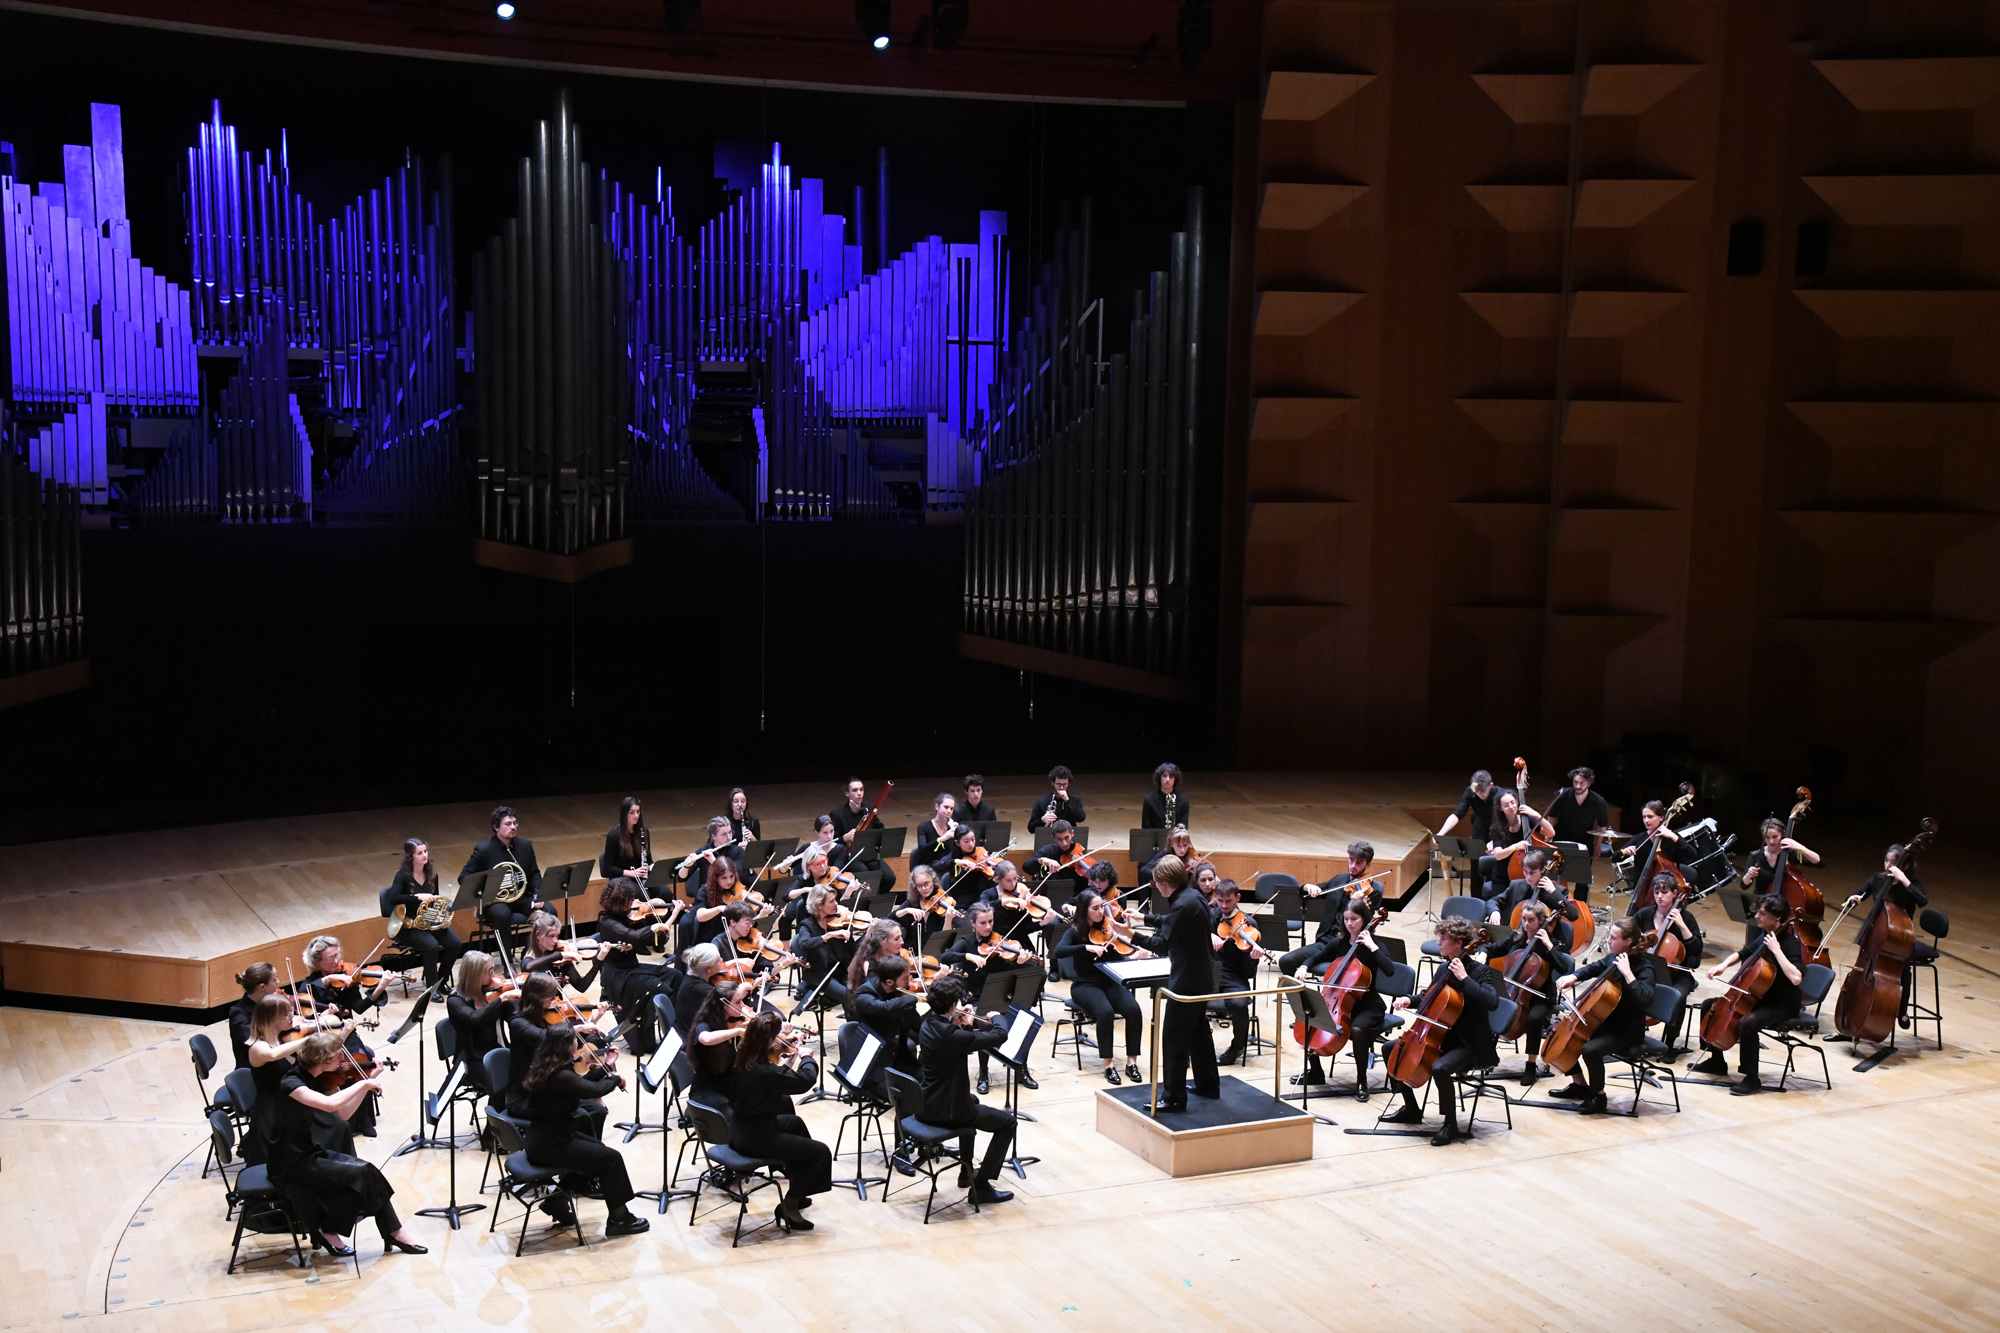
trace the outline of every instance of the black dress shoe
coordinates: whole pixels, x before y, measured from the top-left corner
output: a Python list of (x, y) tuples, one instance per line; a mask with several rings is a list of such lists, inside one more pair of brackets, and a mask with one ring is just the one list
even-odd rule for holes
[(972, 1187), (972, 1198), (981, 1205), (1002, 1203), (1011, 1200), (1014, 1196), (1011, 1191), (998, 1188), (992, 1181), (982, 1179), (975, 1181)]
[(1445, 1146), (1455, 1141), (1460, 1136), (1454, 1123), (1448, 1122), (1429, 1139), (1431, 1146)]
[(1107, 1066), (1103, 1071), (1105, 1080), (1112, 1086), (1119, 1086), (1123, 1083), (1116, 1067)]
[(607, 1220), (604, 1234), (608, 1237), (631, 1235), (647, 1232), (650, 1228), (649, 1220), (641, 1216), (629, 1212), (623, 1216), (612, 1217)]
[(1560, 1088), (1552, 1090), (1548, 1095), (1552, 1098), (1562, 1100), (1585, 1101), (1591, 1095), (1586, 1085), (1571, 1084)]
[(1132, 1084), (1139, 1084), (1144, 1081), (1142, 1073), (1136, 1062), (1128, 1060), (1125, 1069), (1125, 1076)]
[(1705, 1058), (1689, 1067), (1688, 1072), (1696, 1074), (1726, 1076), (1729, 1071), (1727, 1062), (1721, 1054), (1712, 1052)]
[(429, 1253), (428, 1248), (411, 1242), (400, 1241), (393, 1238), (384, 1238), (385, 1253), (394, 1251), (412, 1255), (421, 1255)]
[(775, 1215), (775, 1219), (782, 1228), (791, 1231), (810, 1231), (815, 1229), (815, 1224), (804, 1218), (802, 1214), (795, 1217), (788, 1214), (784, 1206), (780, 1206)]
[(1382, 1123), (1411, 1125), (1420, 1124), (1423, 1118), (1422, 1111), (1415, 1106), (1406, 1105), (1382, 1118)]
[(1226, 1049), (1224, 1053), (1217, 1057), (1217, 1065), (1222, 1066), (1235, 1066), (1244, 1056), (1245, 1048), (1233, 1045)]
[(990, 1089), (988, 1078), (983, 1075), (976, 1081), (976, 1090), (979, 1094), (984, 1095), (988, 1093)]
[(1366, 1082), (1357, 1083), (1353, 1096), (1357, 1102), (1365, 1103), (1370, 1100), (1370, 1092)]
[(900, 1154), (891, 1157), (891, 1164), (898, 1173), (907, 1177), (913, 1178), (918, 1174), (914, 1165), (908, 1158)]
[(1183, 1113), (1187, 1111), (1188, 1103), (1184, 1100), (1177, 1101), (1163, 1101), (1158, 1104), (1157, 1111), (1161, 1113)]
[(1020, 1086), (1033, 1090), (1039, 1090), (1039, 1084), (1027, 1070), (1024, 1068), (1018, 1071), (1017, 1080)]
[(343, 1247), (336, 1247), (322, 1236), (315, 1237), (315, 1248), (322, 1250), (333, 1257), (340, 1258), (346, 1258), (353, 1257), (356, 1252), (351, 1244)]
[(1578, 1109), (1580, 1114), (1589, 1115), (1604, 1114), (1608, 1109), (1608, 1097), (1602, 1093), (1596, 1093), (1588, 1096), (1580, 1105)]
[(1533, 1087), (1538, 1080), (1539, 1076), (1535, 1066), (1531, 1062), (1520, 1077), (1520, 1084), (1524, 1087)]
[(566, 1200), (546, 1201), (540, 1205), (542, 1211), (556, 1224), (562, 1226), (574, 1226), (577, 1220), (572, 1205)]
[(1755, 1095), (1765, 1091), (1759, 1076), (1747, 1076), (1730, 1089), (1731, 1094), (1737, 1096)]

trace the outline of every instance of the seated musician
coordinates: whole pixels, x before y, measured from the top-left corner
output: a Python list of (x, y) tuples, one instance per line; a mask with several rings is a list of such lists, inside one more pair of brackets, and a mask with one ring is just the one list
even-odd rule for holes
[(958, 803), (957, 814), (963, 823), (990, 823), (998, 820), (998, 815), (993, 806), (985, 800), (985, 783), (982, 775), (974, 773), (966, 775), (963, 781), (964, 799)]
[[(432, 862), (427, 844), (419, 837), (406, 840), (401, 863), (385, 901), (391, 914), (400, 906), (407, 923), (414, 923), (427, 906), (434, 902), (449, 906), (449, 898), (440, 891), (437, 872)], [(421, 955), (425, 987), (434, 986), (443, 970), (449, 968), (464, 948), (465, 942), (451, 927), (447, 918), (443, 927), (433, 930), (418, 929), (412, 924), (405, 924), (396, 937), (396, 945)]]
[(234, 978), (242, 990), (242, 997), (228, 1008), (228, 1021), (231, 1045), (235, 1059), (235, 1069), (249, 1066), (248, 1046), (251, 1039), (252, 1018), (257, 1002), (266, 996), (278, 992), (281, 988), (276, 976), (276, 969), (269, 962), (258, 962), (250, 965)]
[(852, 1017), (854, 995), (870, 976), (873, 963), (879, 958), (903, 953), (906, 945), (901, 928), (892, 917), (882, 917), (868, 922), (865, 926), (855, 926), (859, 933), (840, 977), (845, 986), (847, 998), (842, 1005)]
[(912, 867), (934, 865), (937, 860), (948, 852), (957, 840), (958, 821), (954, 817), (957, 799), (947, 792), (941, 792), (935, 797), (931, 817), (916, 827), (911, 836), (910, 852)]
[(744, 900), (727, 903), (721, 914), (723, 929), (713, 940), (725, 963), (749, 961), (751, 976), (800, 961), (797, 956), (788, 952), (775, 959), (759, 952), (754, 955), (749, 952), (752, 936), (756, 934), (755, 923), (760, 913), (758, 905)]
[[(1032, 1006), (1042, 990), (1046, 978), (1042, 961), (1029, 947), (1004, 936), (995, 926), (995, 908), (989, 901), (974, 902), (963, 918), (968, 931), (947, 950), (940, 961), (967, 979), (967, 987), (983, 987), (994, 978), (1006, 979), (1011, 983), (1006, 1002), (1024, 1008)], [(989, 1089), (989, 1066), (985, 1050), (981, 1050), (978, 1089), (983, 1093)], [(1020, 1072), (1021, 1085), (1031, 1088), (1039, 1087), (1025, 1067)]]
[(622, 797), (617, 825), (607, 832), (599, 861), (600, 874), (607, 880), (631, 878), (641, 887), (650, 873), (650, 838), (638, 797)]
[[(1354, 949), (1356, 960), (1370, 968), (1372, 976), (1379, 978), (1394, 962), (1380, 947), (1367, 926), (1374, 914), (1368, 895), (1341, 897), (1332, 933), (1323, 933), (1315, 944), (1286, 955), (1279, 965), (1302, 982), (1322, 984), (1327, 972)], [(1381, 1038), (1387, 1010), (1382, 994), (1372, 987), (1356, 999), (1350, 1021), (1349, 1043), (1356, 1067), (1355, 1100), (1368, 1101), (1368, 1072), (1371, 1048)], [(1290, 1080), (1301, 1086), (1323, 1085), (1327, 1079), (1319, 1053), (1306, 1051), (1304, 1071)]]
[(1488, 899), (1503, 897), (1507, 887), (1510, 858), (1518, 851), (1524, 851), (1532, 846), (1532, 835), (1538, 834), (1543, 839), (1552, 839), (1553, 827), (1545, 818), (1523, 804), (1517, 791), (1501, 791), (1495, 800), (1495, 816), (1489, 833), (1486, 854), (1478, 863), (1489, 886)]
[(968, 825), (961, 827), (955, 843), (931, 865), (953, 902), (962, 910), (984, 897), (994, 882), (990, 872), (991, 857), (978, 865), (980, 848), (977, 843), (977, 830)]
[[(1329, 958), (1337, 958), (1346, 951), (1349, 941), (1343, 926), (1343, 915), (1354, 893), (1348, 886), (1368, 875), (1375, 855), (1372, 843), (1357, 841), (1347, 846), (1347, 869), (1331, 877), (1323, 883), (1303, 885), (1302, 894), (1308, 900), (1326, 898), (1314, 941), (1288, 953), (1279, 960), (1279, 971), (1292, 976), (1316, 951), (1318, 946), (1330, 940), (1339, 940)], [(1371, 918), (1381, 905), (1384, 894), (1379, 880), (1368, 884), (1365, 896), (1364, 919)]]
[[(1502, 998), (1512, 999), (1526, 1011), (1526, 1027), (1522, 1039), (1526, 1060), (1521, 1079), (1522, 1085), (1531, 1087), (1551, 1070), (1539, 1064), (1539, 1054), (1557, 1005), (1556, 979), (1562, 972), (1560, 957), (1569, 953), (1569, 948), (1552, 932), (1561, 930), (1566, 938), (1569, 924), (1552, 914), (1549, 907), (1538, 897), (1524, 901), (1507, 968), (1502, 969)], [(1540, 987), (1531, 987), (1506, 978), (1520, 949), (1532, 949), (1545, 963)]]
[[(1006, 1042), (1006, 1029), (986, 1019), (975, 1019), (973, 1006), (966, 998), (966, 982), (954, 973), (944, 973), (928, 988), (928, 1013), (920, 1028), (920, 1079), (924, 1100), (922, 1120), (927, 1124), (964, 1130), (959, 1138), (960, 1186), (969, 1186), (980, 1205), (1006, 1202), (1014, 1196), (995, 1184), (1009, 1156), (1017, 1125), (1011, 1111), (979, 1103), (969, 1086), (967, 1057), (976, 1051), (984, 1061), (988, 1052)], [(973, 1164), (976, 1132), (983, 1129), (992, 1135), (975, 1175)], [(899, 1171), (914, 1174), (908, 1163), (898, 1163)]]
[[(1104, 1079), (1114, 1087), (1122, 1083), (1116, 1066), (1115, 1021), (1122, 1017), (1125, 1025), (1125, 1076), (1135, 1083), (1143, 1082), (1137, 1059), (1141, 1049), (1144, 1021), (1142, 1010), (1130, 989), (1097, 966), (1119, 956), (1108, 943), (1092, 942), (1094, 932), (1101, 938), (1108, 936), (1107, 915), (1112, 911), (1104, 895), (1094, 887), (1083, 889), (1072, 901), (1074, 912), (1069, 926), (1053, 955), (1071, 971), (1070, 1001), (1094, 1021), (1097, 1053), (1102, 1059)], [(1134, 947), (1128, 958), (1149, 957), (1150, 951)]]
[(1166, 858), (1170, 856), (1179, 860), (1192, 878), (1196, 859), (1190, 834), (1185, 827), (1176, 827), (1169, 832), (1161, 851), (1138, 868), (1138, 883), (1142, 886), (1152, 881), (1154, 869)]
[(1898, 842), (1885, 851), (1882, 871), (1870, 877), (1846, 902), (1847, 907), (1857, 907), (1865, 901), (1878, 905), (1885, 898), (1910, 916), (1914, 922), (1921, 910), (1928, 905), (1928, 895), (1920, 880), (1905, 873), (1900, 864), (1906, 847)]
[[(1762, 944), (1765, 952), (1776, 965), (1777, 974), (1757, 1006), (1739, 1022), (1738, 1065), (1742, 1078), (1731, 1090), (1733, 1095), (1754, 1095), (1763, 1091), (1759, 1069), (1761, 1031), (1782, 1028), (1798, 1018), (1801, 1009), (1803, 972), (1802, 949), (1797, 933), (1783, 929), (1790, 913), (1786, 902), (1775, 894), (1768, 894), (1757, 900), (1753, 920), (1748, 924), (1743, 946), (1707, 972), (1712, 979), (1729, 978), (1745, 956)], [(1703, 1043), (1707, 1058), (1690, 1068), (1692, 1072), (1721, 1075), (1728, 1073), (1723, 1052)]]
[[(1242, 930), (1256, 927), (1242, 907), (1240, 886), (1234, 880), (1218, 879), (1210, 908), (1213, 930), (1210, 941), (1216, 952), (1217, 991), (1243, 993), (1253, 990), (1259, 961), (1272, 955), (1258, 943), (1251, 942)], [(1220, 1013), (1230, 1024), (1231, 1037), (1227, 1049), (1216, 1058), (1219, 1065), (1234, 1065), (1247, 1059), (1250, 1022), (1250, 1000), (1220, 1000), (1208, 1002), (1211, 1014)]]
[(455, 963), (452, 988), (446, 999), (449, 1020), (455, 1036), (457, 1057), (465, 1070), (465, 1082), (488, 1093), (495, 1108), (504, 1110), (504, 1089), (496, 1090), (488, 1085), (484, 1064), (485, 1054), (500, 1047), (500, 1027), (510, 1023), (516, 1012), (517, 988), (510, 982), (496, 982), (493, 956), (477, 950), (464, 952)]
[[(302, 955), (309, 972), (294, 988), (309, 995), (320, 1012), (358, 1019), (371, 1008), (379, 1008), (389, 1003), (385, 985), (372, 990), (351, 979), (345, 971), (340, 941), (331, 935), (320, 935), (310, 940)], [(376, 1135), (377, 1104), (370, 1099), (345, 1118), (356, 1134), (371, 1138)], [(350, 1024), (344, 1044), (347, 1050), (358, 1055), (373, 1056), (373, 1051)]]
[[(836, 838), (846, 847), (851, 849), (861, 822), (875, 811), (866, 805), (864, 784), (860, 778), (851, 778), (846, 785), (843, 802), (829, 812)], [(845, 858), (837, 864), (838, 868), (882, 873), (882, 891), (891, 891), (896, 883), (895, 870), (881, 862), (878, 856), (868, 855), (850, 863)], [(880, 827), (879, 819), (870, 827)]]
[(921, 950), (924, 940), (937, 931), (949, 929), (956, 914), (955, 906), (949, 895), (941, 890), (938, 875), (932, 866), (920, 864), (911, 869), (904, 900), (893, 909), (892, 918), (901, 928), (905, 945), (913, 954)]
[(873, 959), (866, 977), (848, 991), (851, 1018), (871, 1031), (883, 1042), (882, 1060), (890, 1066), (915, 1075), (919, 1067), (916, 1042), (923, 1018), (919, 1011), (919, 997), (911, 988), (915, 983), (915, 972), (908, 959), (895, 952)]
[(675, 867), (674, 873), (683, 879), (689, 898), (701, 901), (703, 896), (696, 886), (714, 881), (718, 867), (726, 863), (732, 871), (732, 886), (740, 876), (741, 868), (737, 859), (741, 849), (733, 840), (730, 822), (724, 815), (709, 819), (703, 844), (685, 857)]
[(373, 1216), (387, 1250), (417, 1255), (429, 1252), (404, 1230), (391, 1202), (394, 1191), (378, 1168), (346, 1152), (324, 1148), (317, 1135), (322, 1117), (349, 1119), (381, 1089), (378, 1081), (363, 1078), (333, 1092), (322, 1092), (317, 1083), (348, 1064), (339, 1033), (325, 1032), (308, 1037), (300, 1044), (296, 1068), (288, 1068), (274, 1092), (267, 1149), (269, 1178), (284, 1191), (302, 1225), (314, 1232), (314, 1246), (342, 1258), (355, 1253), (345, 1238), (362, 1216)]
[(741, 1038), (750, 1013), (750, 997), (756, 984), (722, 975), (692, 1019), (685, 1039), (691, 1092), (713, 1103), (727, 1100), (729, 1075), (734, 1071), (736, 1044)]
[(706, 1003), (723, 968), (724, 962), (722, 952), (715, 943), (694, 946), (681, 955), (686, 974), (674, 994), (674, 1028), (686, 1039), (696, 1015)]
[(518, 865), (527, 878), (523, 895), (509, 904), (492, 898), (490, 888), (481, 908), (485, 922), (495, 930), (498, 947), (511, 953), (512, 934), (517, 927), (524, 926), (532, 911), (547, 906), (539, 897), (542, 879), (532, 841), (518, 835), (519, 817), (514, 808), (504, 805), (495, 808), (491, 815), (492, 836), (476, 845), (460, 873), (460, 879), (491, 870), (508, 863)]
[(1630, 1057), (1642, 1047), (1656, 983), (1652, 957), (1638, 946), (1643, 936), (1630, 917), (1614, 923), (1607, 933), (1607, 955), (1593, 963), (1557, 980), (1557, 990), (1575, 992), (1578, 987), (1614, 971), (1622, 983), (1618, 1005), (1582, 1047), (1581, 1071), (1572, 1069), (1572, 1085), (1552, 1092), (1554, 1098), (1579, 1101), (1581, 1114), (1603, 1113), (1609, 1105), (1605, 1090), (1605, 1061), (1608, 1056)]
[[(242, 1146), (245, 1161), (255, 1165), (268, 1160), (283, 1079), (297, 1071), (297, 1058), (308, 1039), (323, 1031), (344, 1039), (351, 1027), (351, 1019), (328, 1028), (320, 1026), (321, 1022), (333, 1023), (332, 1018), (299, 1025), (291, 994), (278, 990), (260, 999), (253, 1013), (245, 1060), (255, 1088), (254, 1100), (248, 1110), (250, 1125)], [(337, 1116), (321, 1116), (316, 1141), (330, 1149), (352, 1154), (354, 1132), (345, 1115)]]
[(1024, 862), (1024, 869), (1038, 878), (1042, 893), (1052, 889), (1063, 889), (1073, 895), (1083, 884), (1088, 870), (1074, 863), (1080, 860), (1080, 849), (1076, 848), (1074, 827), (1066, 821), (1059, 820), (1048, 827), (1050, 842), (1038, 848), (1033, 856)]
[(1039, 838), (1058, 820), (1065, 820), (1073, 826), (1087, 825), (1088, 817), (1081, 800), (1071, 794), (1072, 772), (1066, 766), (1058, 765), (1051, 769), (1048, 778), (1051, 791), (1037, 798), (1031, 809), (1028, 831), (1029, 838)]
[(746, 1155), (783, 1162), (787, 1188), (777, 1213), (787, 1230), (808, 1231), (815, 1225), (803, 1214), (815, 1195), (832, 1190), (831, 1149), (813, 1137), (793, 1106), (791, 1095), (810, 1091), (820, 1078), (816, 1060), (803, 1050), (803, 1032), (783, 1022), (778, 1014), (766, 1011), (751, 1017), (737, 1046), (736, 1066), (729, 1083), (731, 1148)]
[(1687, 904), (1682, 882), (1673, 874), (1655, 874), (1652, 883), (1653, 902), (1635, 912), (1633, 919), (1641, 935), (1652, 933), (1663, 941), (1670, 936), (1678, 940), (1683, 951), (1682, 961), (1677, 967), (1658, 957), (1659, 947), (1655, 947), (1655, 979), (1657, 984), (1672, 985), (1681, 993), (1681, 999), (1666, 1022), (1665, 1031), (1669, 1040), (1680, 1028), (1687, 993), (1694, 987), (1693, 968), (1699, 964), (1705, 944), (1699, 925)]
[(1760, 827), (1760, 846), (1749, 854), (1741, 880), (1749, 894), (1760, 895), (1779, 892), (1783, 869), (1788, 864), (1804, 863), (1818, 865), (1821, 860), (1820, 855), (1785, 834), (1785, 822), (1768, 817)]
[(737, 846), (744, 848), (761, 839), (761, 821), (748, 810), (747, 791), (740, 787), (731, 787), (726, 802), (726, 817), (730, 820), (733, 840)]
[(640, 1016), (629, 1032), (635, 1054), (645, 1056), (657, 1047), (660, 1036), (650, 1012), (653, 995), (676, 995), (684, 975), (660, 957), (673, 939), (673, 927), (686, 904), (677, 898), (664, 916), (653, 914), (634, 918), (637, 880), (623, 877), (608, 881), (601, 893), (596, 929), (603, 998), (621, 1009), (629, 1019), (636, 1010)]
[(1489, 925), (1510, 926), (1515, 906), (1531, 898), (1542, 902), (1553, 927), (1550, 935), (1558, 948), (1566, 952), (1570, 950), (1574, 936), (1573, 923), (1580, 917), (1582, 909), (1566, 888), (1547, 871), (1552, 857), (1547, 849), (1535, 847), (1522, 854), (1523, 879), (1511, 881), (1501, 895), (1487, 900)]
[(788, 947), (805, 962), (799, 984), (800, 1001), (817, 994), (820, 1006), (844, 1005), (848, 990), (844, 978), (857, 944), (855, 927), (841, 916), (842, 912), (837, 893), (830, 885), (815, 887), (808, 900), (806, 919)]
[(992, 864), (993, 885), (984, 892), (980, 900), (993, 906), (995, 927), (1001, 934), (1012, 940), (1033, 944), (1037, 931), (1047, 934), (1051, 946), (1062, 925), (1061, 916), (1051, 908), (1045, 911), (1039, 908), (1022, 880), (1020, 872), (1010, 860), (1000, 859)]
[[(1463, 1003), (1458, 1020), (1443, 1038), (1442, 1053), (1432, 1067), (1433, 1087), (1444, 1122), (1429, 1142), (1434, 1146), (1444, 1146), (1461, 1137), (1451, 1077), (1463, 1071), (1491, 1067), (1498, 1058), (1489, 1016), (1498, 1005), (1498, 979), (1493, 970), (1471, 956), (1478, 937), (1478, 926), (1460, 917), (1445, 917), (1435, 929), (1445, 984), (1461, 992)], [(1392, 1088), (1401, 1092), (1404, 1106), (1383, 1118), (1386, 1124), (1421, 1124), (1423, 1115), (1411, 1088), (1392, 1080)], [(1394, 1008), (1400, 1012), (1411, 1008), (1412, 997), (1397, 997)]]
[(834, 825), (830, 816), (822, 815), (815, 820), (813, 840), (805, 847), (774, 867), (774, 875), (789, 869), (793, 871), (793, 879), (784, 886), (786, 930), (794, 930), (803, 916), (805, 898), (811, 888), (827, 879), (836, 862), (833, 858), (840, 849), (833, 832)]
[(1660, 860), (1678, 863), (1678, 835), (1669, 825), (1667, 817), (1668, 808), (1664, 802), (1656, 799), (1645, 802), (1640, 813), (1644, 833), (1628, 847), (1627, 854), (1633, 868), (1630, 873), (1637, 875), (1655, 857)]
[[(592, 1050), (573, 1024), (565, 1022), (550, 1026), (538, 1042), (522, 1082), (525, 1115), (529, 1122), (525, 1137), (526, 1155), (531, 1166), (565, 1169), (564, 1182), (593, 1182), (609, 1208), (604, 1234), (609, 1237), (647, 1232), (649, 1221), (631, 1212), (628, 1203), (635, 1196), (621, 1152), (598, 1137), (580, 1131), (579, 1124), (592, 1106), (602, 1107), (604, 1097), (626, 1085), (615, 1071), (616, 1048), (596, 1053), (597, 1066), (582, 1074), (574, 1066), (579, 1057)], [(567, 1200), (543, 1208), (559, 1226), (574, 1225), (574, 1210)]]
[(1194, 886), (1206, 906), (1213, 908), (1222, 880), (1219, 873), (1211, 862), (1203, 861), (1191, 868)]
[(597, 978), (603, 965), (594, 957), (587, 970), (582, 967), (583, 954), (561, 935), (561, 921), (551, 913), (537, 912), (530, 918), (529, 939), (520, 968), (521, 973), (547, 972), (576, 992), (586, 992)]
[(692, 912), (694, 943), (715, 941), (723, 931), (720, 921), (725, 909), (742, 898), (736, 861), (725, 855), (718, 855), (709, 863), (703, 880), (701, 893)]
[(1153, 773), (1153, 791), (1144, 798), (1140, 828), (1148, 829), (1168, 829), (1176, 827), (1191, 827), (1190, 804), (1180, 789), (1184, 775), (1177, 765), (1169, 762), (1160, 764)]
[[(558, 1026), (580, 1030), (576, 1025), (550, 1019), (549, 1009), (561, 996), (560, 983), (546, 972), (520, 978), (520, 994), (514, 1014), (508, 1022), (509, 1076), (503, 1099), (507, 1114), (522, 1118), (529, 1117), (531, 1094), (526, 1085), (527, 1074), (548, 1032)], [(584, 1102), (577, 1114), (593, 1137), (600, 1138), (608, 1110), (600, 1099)]]

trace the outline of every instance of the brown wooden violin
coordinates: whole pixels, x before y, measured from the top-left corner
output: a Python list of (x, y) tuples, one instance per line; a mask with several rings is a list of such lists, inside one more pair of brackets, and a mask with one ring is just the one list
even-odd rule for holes
[[(1915, 924), (1905, 909), (1893, 902), (1890, 889), (1886, 884), (1863, 927), (1858, 955), (1842, 985), (1835, 1016), (1836, 1031), (1852, 1039), (1879, 1042), (1889, 1037), (1902, 1010), (1902, 981), (1915, 943)], [(1934, 842), (1938, 825), (1928, 816), (1921, 821), (1919, 830), (1895, 859), (1896, 868), (1909, 877), (1920, 854)]]

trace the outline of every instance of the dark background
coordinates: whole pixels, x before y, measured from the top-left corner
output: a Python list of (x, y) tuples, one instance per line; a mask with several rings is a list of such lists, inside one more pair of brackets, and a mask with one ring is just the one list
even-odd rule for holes
[[(94, 680), (88, 690), (0, 714), (0, 840), (14, 841), (260, 815), (657, 784), (889, 776), (909, 768), (1038, 771), (1057, 761), (1100, 768), (1207, 762), (1214, 753), (1214, 543), (1198, 564), (1194, 703), (1176, 706), (963, 660), (953, 650), (962, 584), (962, 527), (859, 522), (800, 525), (681, 525), (639, 529), (634, 564), (568, 588), (474, 567), (463, 528), (144, 527), (84, 534), (87, 642)], [(855, 183), (869, 186), (868, 255), (875, 266), (873, 192), (877, 146), (890, 150), (890, 244), (975, 237), (979, 209), (1008, 210), (1017, 308), (1064, 199), (1094, 201), (1095, 289), (1110, 301), (1106, 353), (1123, 349), (1119, 315), (1185, 220), (1187, 186), (1207, 186), (1211, 340), (1204, 483), (1218, 479), (1231, 113), (1227, 107), (1143, 108), (822, 92), (589, 76), (294, 47), (0, 13), (0, 138), (15, 143), (23, 180), (60, 179), (60, 145), (87, 142), (90, 101), (121, 104), (135, 253), (176, 282), (188, 277), (181, 195), (186, 152), (214, 97), (253, 152), (287, 139), (295, 186), (325, 218), (399, 162), (404, 152), (451, 156), (463, 305), (467, 256), (512, 210), (513, 166), (560, 85), (570, 87), (589, 162), (646, 196), (661, 166), (685, 228), (706, 216), (715, 140), (779, 141), (797, 176), (823, 176), (830, 210), (848, 212)]]

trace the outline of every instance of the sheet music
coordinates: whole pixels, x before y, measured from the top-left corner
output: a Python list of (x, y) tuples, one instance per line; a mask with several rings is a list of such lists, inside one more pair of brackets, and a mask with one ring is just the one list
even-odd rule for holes
[(872, 1067), (873, 1062), (883, 1045), (879, 1037), (871, 1032), (866, 1034), (844, 1074), (845, 1079), (850, 1085), (859, 1086), (865, 1082)]
[(663, 1084), (673, 1061), (683, 1048), (683, 1040), (678, 1032), (668, 1029), (661, 1044), (646, 1061), (642, 1069), (643, 1076), (649, 1088), (657, 1088)]
[(435, 1125), (457, 1091), (465, 1076), (466, 1066), (463, 1060), (455, 1061), (443, 1087), (431, 1102), (428, 1117), (431, 1124)]
[(1006, 1039), (998, 1049), (998, 1054), (1007, 1061), (1019, 1062), (1023, 1057), (1026, 1045), (1031, 1040), (1037, 1021), (1036, 1016), (1032, 1010), (1021, 1009), (1016, 1011)]
[(1171, 973), (1171, 959), (1162, 958), (1109, 961), (1097, 963), (1101, 970), (1120, 982), (1129, 986), (1137, 982), (1163, 981)]

